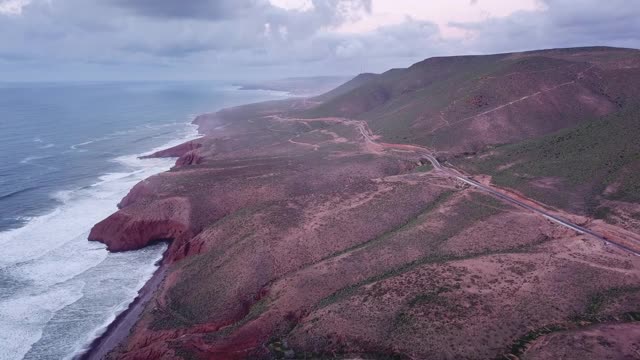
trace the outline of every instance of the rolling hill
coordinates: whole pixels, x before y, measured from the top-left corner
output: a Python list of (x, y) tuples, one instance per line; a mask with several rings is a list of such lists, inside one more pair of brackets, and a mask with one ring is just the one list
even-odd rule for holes
[[(607, 218), (617, 212), (617, 206), (606, 206), (611, 202), (640, 204), (640, 141), (638, 137), (640, 126), (640, 105), (627, 105), (622, 110), (549, 135), (519, 143), (496, 147), (478, 155), (452, 159), (453, 163), (460, 166), (473, 173), (489, 174), (496, 185), (517, 190), (544, 203), (578, 213), (591, 215), (600, 218)], [(633, 211), (631, 215), (640, 218), (640, 207), (636, 207), (638, 212)]]
[(107, 339), (96, 347), (111, 359), (305, 359), (328, 358), (403, 359), (543, 359), (634, 358), (640, 334), (640, 217), (640, 126), (640, 51), (599, 47), (427, 59), (408, 68), (361, 75), (324, 95), (241, 106), (199, 116), (195, 121), (204, 137), (152, 155), (179, 157), (174, 168), (137, 184), (120, 204), (118, 211), (93, 227), (88, 239), (105, 243), (112, 252), (139, 249), (160, 240), (171, 241), (161, 268), (150, 283), (156, 284), (110, 334), (123, 337), (117, 347)]
[(430, 147), (441, 152), (474, 152), (491, 145), (511, 143), (551, 133), (596, 117), (614, 113), (640, 97), (640, 50), (602, 47), (559, 49), (480, 56), (462, 56), (429, 58), (404, 69), (393, 69), (381, 74), (364, 74), (318, 98), (322, 104), (298, 114), (303, 117), (342, 117), (366, 120), (374, 131), (390, 142), (414, 143)]

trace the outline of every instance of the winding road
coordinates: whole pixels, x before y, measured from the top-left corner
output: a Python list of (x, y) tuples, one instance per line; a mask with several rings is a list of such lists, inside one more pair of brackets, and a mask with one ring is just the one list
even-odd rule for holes
[[(522, 197), (526, 202), (497, 189), (480, 183), (452, 168), (441, 164), (430, 149), (416, 145), (384, 143), (378, 141), (365, 120), (360, 120), (341, 118), (320, 118), (312, 119), (286, 118), (279, 115), (272, 115), (271, 118), (277, 121), (295, 121), (299, 122), (322, 121), (340, 123), (353, 126), (359, 131), (363, 138), (366, 148), (376, 152), (380, 152), (387, 148), (407, 151), (410, 150), (431, 162), (435, 170), (440, 173), (458, 180), (495, 197), (542, 216), (551, 221), (582, 234), (588, 235), (609, 245), (636, 256), (640, 256), (640, 251), (634, 249), (613, 239), (607, 237), (594, 231), (574, 223), (557, 215), (550, 213), (546, 208), (535, 201)], [(640, 239), (628, 235), (624, 240), (629, 243), (633, 244), (637, 244), (640, 250)], [(311, 145), (309, 144), (299, 144), (302, 145)]]
[[(493, 188), (480, 183), (468, 177), (461, 174), (456, 170), (441, 164), (429, 149), (415, 145), (379, 143), (375, 140), (374, 136), (365, 121), (351, 120), (347, 120), (357, 122), (356, 126), (364, 138), (366, 143), (376, 144), (385, 147), (400, 147), (404, 149), (411, 148), (417, 151), (423, 157), (430, 161), (435, 170), (465, 183), (493, 196), (540, 215), (553, 222), (580, 233), (591, 236), (607, 244), (618, 248), (636, 256), (640, 256), (640, 252), (586, 228), (571, 222), (556, 215), (550, 213), (542, 207), (537, 207), (526, 203)], [(628, 239), (635, 242), (640, 245), (640, 240), (636, 239)], [(533, 205), (537, 202), (529, 200)]]
[(517, 199), (471, 179), (457, 174), (452, 169), (442, 166), (437, 159), (430, 155), (424, 156), (433, 164), (434, 168), (447, 174), (463, 182), (503, 200), (543, 216), (549, 220), (567, 228), (571, 229), (583, 234), (589, 235), (608, 244), (616, 247), (633, 255), (640, 256), (639, 252), (627, 246), (611, 240), (593, 231), (573, 223), (567, 220), (547, 212), (540, 208), (536, 208)]

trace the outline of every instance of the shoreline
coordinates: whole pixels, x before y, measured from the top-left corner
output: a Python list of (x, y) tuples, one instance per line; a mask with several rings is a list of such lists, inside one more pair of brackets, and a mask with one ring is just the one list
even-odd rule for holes
[[(159, 264), (158, 268), (154, 271), (152, 275), (139, 290), (136, 297), (131, 301), (125, 310), (118, 314), (106, 327), (103, 332), (94, 339), (84, 348), (78, 353), (72, 356), (72, 360), (102, 360), (112, 351), (118, 347), (129, 335), (132, 329), (140, 318), (145, 307), (165, 280), (168, 269), (166, 262), (166, 254), (171, 246), (171, 241), (162, 241), (168, 245), (160, 260), (155, 264)], [(196, 134), (186, 139), (180, 139), (177, 145), (171, 142), (160, 147), (157, 147), (136, 157), (142, 159), (149, 157), (154, 157), (153, 155), (158, 152), (176, 147), (202, 137), (204, 134), (200, 131), (201, 125), (197, 123), (197, 119), (201, 116), (207, 115), (212, 113), (205, 113), (195, 116), (188, 124), (194, 126)]]
[[(151, 276), (139, 290), (137, 295), (123, 312), (119, 314), (105, 327), (103, 332), (90, 342), (86, 347), (82, 349), (76, 354), (72, 356), (72, 360), (102, 360), (111, 352), (119, 346), (129, 336), (131, 331), (139, 320), (146, 306), (165, 280), (168, 270), (168, 265), (166, 262), (166, 255), (171, 246), (171, 241), (163, 241), (168, 245), (159, 261), (160, 264)], [(201, 122), (202, 117), (210, 116), (225, 108), (212, 112), (206, 112), (195, 116), (189, 124), (195, 128), (195, 135), (185, 139), (180, 139), (180, 143), (169, 143), (137, 156), (138, 159), (160, 157), (175, 158), (172, 156), (153, 156), (159, 152), (174, 148), (206, 136), (207, 131), (203, 129), (203, 125)], [(255, 103), (249, 103), (238, 106), (245, 106)], [(277, 101), (287, 99), (278, 99)]]
[[(85, 250), (89, 251), (98, 246), (87, 241), (86, 236), (74, 234), (75, 227), (88, 229), (117, 210), (116, 206), (135, 185), (154, 175), (167, 172), (176, 165), (176, 156), (149, 156), (156, 152), (178, 146), (200, 138), (206, 133), (198, 122), (199, 117), (213, 114), (238, 102), (238, 106), (265, 101), (281, 100), (279, 96), (273, 99), (269, 94), (250, 93), (246, 95), (235, 95), (228, 100), (216, 100), (213, 111), (201, 109), (189, 113), (188, 118), (172, 123), (170, 133), (164, 132), (154, 139), (137, 146), (133, 149), (122, 147), (117, 151), (101, 157), (111, 167), (105, 171), (97, 164), (96, 169), (87, 180), (87, 185), (56, 191), (52, 196), (61, 203), (55, 205), (51, 209), (31, 218), (21, 226), (9, 229), (11, 238), (34, 232), (40, 233), (41, 224), (55, 221), (54, 226), (62, 222), (68, 213), (74, 216), (73, 229), (62, 227), (65, 231), (59, 237), (62, 244), (74, 244), (71, 240), (77, 240), (75, 249)], [(54, 347), (47, 347), (51, 342), (63, 337), (73, 342), (73, 346), (62, 348), (55, 347), (55, 353), (70, 359), (83, 359), (102, 358), (129, 337), (130, 330), (134, 327), (149, 301), (153, 300), (157, 290), (164, 284), (165, 277), (169, 272), (169, 262), (167, 251), (170, 245), (164, 251), (161, 247), (150, 253), (129, 257), (115, 257), (119, 261), (114, 260), (104, 264), (122, 264), (135, 271), (128, 273), (119, 273), (118, 279), (127, 280), (126, 286), (119, 284), (117, 297), (110, 296), (102, 301), (98, 311), (92, 311), (90, 321), (77, 316), (78, 329), (69, 327), (63, 331), (52, 331), (43, 326), (43, 332), (35, 334), (33, 338), (24, 336), (22, 331), (16, 332), (10, 331), (5, 338), (15, 340), (14, 344), (19, 344), (8, 348), (20, 350), (11, 356), (20, 356), (36, 349), (38, 353), (53, 353)], [(60, 300), (61, 309), (55, 308), (53, 314), (66, 314), (67, 308), (72, 312), (79, 300), (70, 299), (70, 304), (62, 303), (67, 297)], [(78, 258), (77, 263), (91, 263), (89, 269), (95, 267), (91, 261), (103, 255), (101, 246), (88, 259)], [(107, 276), (108, 272), (102, 270), (91, 275), (98, 278), (116, 278), (116, 276)], [(121, 263), (132, 258), (143, 259), (144, 267), (137, 262)], [(101, 292), (91, 290), (97, 300), (105, 287), (94, 288)], [(83, 217), (86, 203), (90, 205), (90, 217)], [(36, 254), (41, 248), (29, 248), (26, 256), (32, 253)], [(8, 255), (23, 254), (12, 248), (8, 250)], [(63, 253), (72, 260), (76, 251)], [(51, 307), (59, 305), (50, 304), (48, 299), (43, 299), (46, 305)], [(148, 131), (155, 134), (163, 130), (153, 129)], [(93, 173), (97, 174), (97, 178), (92, 181)], [(64, 272), (73, 274), (74, 269)], [(78, 223), (76, 219), (87, 220)], [(96, 259), (95, 263), (103, 264)], [(67, 240), (67, 232), (71, 233)], [(39, 247), (45, 248), (47, 243)], [(89, 297), (82, 295), (80, 299)], [(48, 342), (40, 342), (44, 338)], [(34, 270), (41, 270), (42, 266)], [(52, 262), (47, 260), (46, 265)]]
[(97, 337), (84, 349), (79, 353), (72, 357), (73, 360), (100, 360), (105, 358), (109, 353), (123, 342), (139, 319), (145, 307), (160, 286), (164, 281), (167, 275), (168, 267), (165, 263), (165, 256), (171, 244), (168, 241), (167, 248), (163, 254), (158, 267), (138, 292), (138, 294), (123, 312), (117, 315), (113, 321), (105, 328), (104, 332)]

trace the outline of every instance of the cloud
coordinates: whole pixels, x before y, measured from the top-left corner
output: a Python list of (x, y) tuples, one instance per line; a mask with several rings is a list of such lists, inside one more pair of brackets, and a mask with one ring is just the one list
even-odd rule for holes
[(208, 43), (203, 43), (191, 42), (187, 43), (181, 42), (176, 42), (178, 43), (165, 44), (156, 47), (145, 44), (130, 43), (121, 47), (119, 49), (129, 53), (137, 53), (162, 57), (181, 58), (186, 57), (193, 54), (215, 50), (216, 49), (215, 45)]
[(205, 19), (221, 20), (234, 18), (240, 15), (244, 12), (263, 8), (269, 4), (259, 0), (190, 0), (186, 1), (166, 0), (111, 0), (113, 3), (138, 15), (153, 17), (168, 18), (182, 18)]
[(369, 12), (355, 21), (344, 23), (339, 30), (343, 32), (358, 33), (369, 32), (385, 26), (401, 24), (411, 20), (430, 22), (438, 25), (444, 37), (458, 37), (462, 35), (449, 28), (448, 23), (453, 22), (474, 22), (492, 18), (501, 18), (506, 17), (518, 11), (530, 11), (540, 8), (540, 0), (514, 0), (506, 2), (502, 0), (483, 0), (482, 2), (465, 0), (429, 1), (409, 0), (373, 0)]
[(541, 48), (589, 45), (640, 46), (640, 2), (609, 0), (606, 7), (598, 0), (514, 0), (507, 3), (500, 0), (450, 0), (443, 2), (415, 0), (166, 0), (0, 0), (0, 62), (0, 78), (7, 79), (58, 77), (68, 79), (80, 77), (99, 78), (192, 78), (282, 77), (316, 74), (349, 74), (372, 71), (379, 72), (393, 67), (406, 66), (430, 56), (491, 53)]
[(0, 0), (0, 15), (18, 15), (22, 14), (23, 8), (30, 4), (31, 0)]
[(630, 47), (636, 48), (640, 46), (640, 24), (637, 20), (640, 16), (640, 3), (621, 0), (609, 0), (606, 7), (598, 0), (569, 1), (565, 0), (545, 0), (541, 9), (529, 12), (517, 12), (506, 18), (490, 19), (478, 22), (451, 24), (474, 35), (462, 43), (462, 47), (476, 53), (513, 51), (540, 48), (604, 45)]
[(286, 10), (306, 11), (313, 10), (314, 6), (312, 0), (270, 0), (271, 5), (282, 8)]

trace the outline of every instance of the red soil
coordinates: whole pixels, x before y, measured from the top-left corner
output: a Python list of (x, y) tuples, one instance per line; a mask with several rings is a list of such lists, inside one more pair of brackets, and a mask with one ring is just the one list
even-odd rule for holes
[[(286, 117), (287, 110), (306, 106), (295, 101), (238, 108), (197, 119), (206, 136), (198, 140), (199, 148), (182, 147), (169, 153), (181, 156), (178, 167), (138, 184), (122, 202), (122, 209), (93, 228), (90, 239), (105, 242), (113, 251), (136, 249), (158, 239), (173, 239), (167, 254), (168, 276), (147, 306), (128, 339), (110, 354), (111, 358), (134, 359), (169, 358), (224, 359), (330, 356), (346, 357), (453, 358), (489, 358), (508, 354), (515, 342), (531, 330), (558, 323), (573, 323), (570, 316), (588, 311), (591, 297), (614, 288), (627, 289), (631, 297), (640, 281), (640, 259), (574, 233), (533, 214), (485, 196), (439, 171), (413, 171), (424, 162), (424, 148), (378, 143), (364, 122), (334, 118), (299, 120)], [(617, 297), (616, 301), (633, 307), (634, 301)], [(198, 158), (198, 162), (182, 161), (189, 153)], [(629, 309), (617, 308), (610, 310), (614, 315)]]

